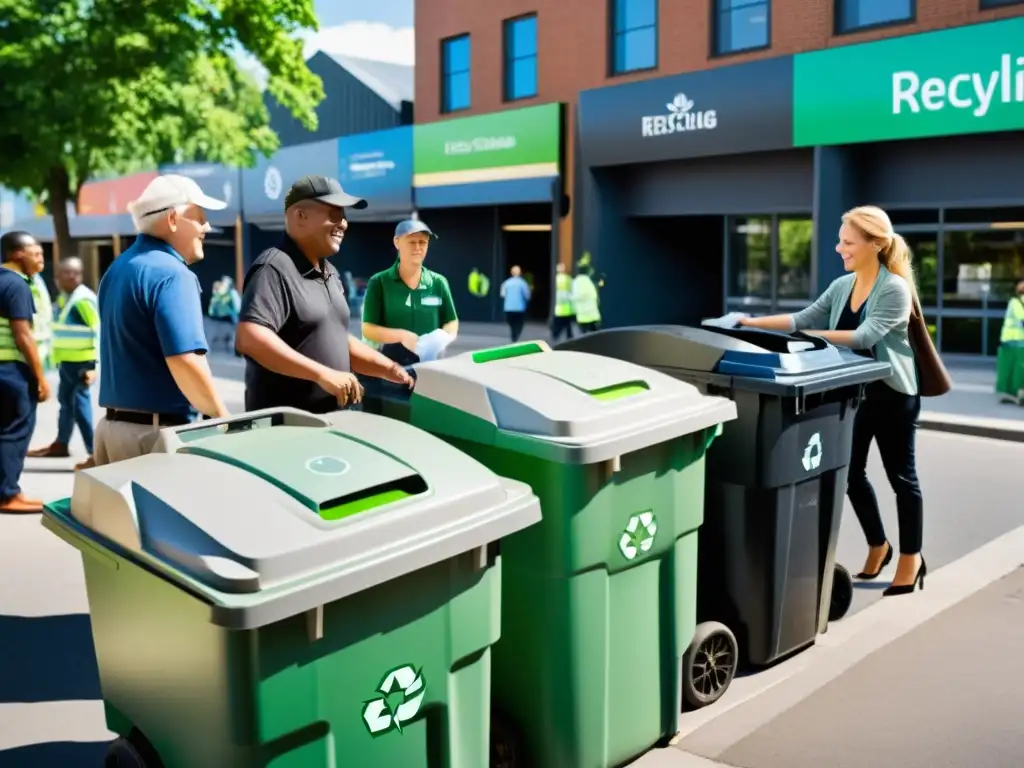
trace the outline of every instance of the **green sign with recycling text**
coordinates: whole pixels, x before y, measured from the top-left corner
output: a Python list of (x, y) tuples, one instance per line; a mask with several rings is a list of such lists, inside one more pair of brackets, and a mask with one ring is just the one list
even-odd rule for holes
[(1023, 129), (1024, 125), (1024, 17), (841, 47), (794, 56), (794, 146), (828, 145)]
[(414, 186), (421, 187), (556, 176), (559, 172), (561, 136), (561, 104), (555, 103), (424, 124), (414, 126)]

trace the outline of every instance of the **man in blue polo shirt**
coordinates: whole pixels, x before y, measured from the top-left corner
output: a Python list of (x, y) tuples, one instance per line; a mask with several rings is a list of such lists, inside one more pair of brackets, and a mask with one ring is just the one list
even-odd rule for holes
[(106, 410), (95, 431), (95, 465), (103, 465), (148, 453), (154, 445), (160, 428), (188, 423), (196, 411), (215, 418), (228, 415), (215, 386), (208, 362), (199, 281), (187, 266), (203, 259), (203, 239), (210, 228), (204, 210), (222, 210), (227, 204), (206, 196), (194, 180), (178, 175), (158, 176), (129, 208), (139, 235), (134, 244), (114, 261), (99, 285), (101, 379), (99, 405)]

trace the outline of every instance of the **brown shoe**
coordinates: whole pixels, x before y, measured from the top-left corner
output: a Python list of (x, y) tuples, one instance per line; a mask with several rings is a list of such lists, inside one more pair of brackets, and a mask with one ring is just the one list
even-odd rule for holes
[(26, 454), (28, 458), (66, 458), (70, 457), (68, 446), (60, 443), (55, 442), (46, 447), (31, 450)]
[(43, 503), (41, 500), (26, 498), (23, 494), (19, 494), (0, 504), (0, 514), (37, 514), (42, 512)]
[(78, 463), (74, 467), (75, 471), (82, 470), (95, 467), (96, 465), (94, 458), (91, 454), (86, 460)]

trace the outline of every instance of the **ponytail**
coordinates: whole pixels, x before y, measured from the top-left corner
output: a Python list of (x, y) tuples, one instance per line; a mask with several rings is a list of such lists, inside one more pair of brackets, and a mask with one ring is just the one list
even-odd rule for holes
[(893, 233), (888, 243), (879, 253), (880, 262), (888, 271), (899, 276), (905, 280), (910, 288), (913, 301), (918, 303), (918, 295), (913, 270), (911, 249), (903, 237), (897, 233)]

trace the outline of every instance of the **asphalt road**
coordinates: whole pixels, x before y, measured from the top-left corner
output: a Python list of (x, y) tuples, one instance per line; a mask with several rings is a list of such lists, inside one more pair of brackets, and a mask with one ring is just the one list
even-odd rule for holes
[[(96, 743), (110, 738), (104, 726), (87, 619), (88, 606), (77, 553), (41, 528), (38, 518), (0, 517), (0, 767), (100, 765), (103, 749)], [(1024, 445), (924, 431), (919, 438), (919, 464), (926, 504), (925, 553), (933, 572), (1021, 525), (1020, 467), (1024, 467)], [(71, 461), (31, 461), (22, 482), (27, 493), (51, 500), (69, 495), (72, 487)], [(849, 510), (844, 519), (838, 552), (839, 560), (855, 571), (861, 566), (865, 547), (854, 516)], [(871, 465), (889, 534), (896, 539), (895, 508), (876, 455)], [(52, 402), (41, 407), (36, 446), (53, 438), (57, 408)], [(854, 614), (877, 600), (886, 580), (856, 591)], [(220, 382), (230, 409), (241, 410), (241, 384), (235, 380)], [(813, 763), (750, 763), (751, 768), (772, 768), (776, 765), (809, 766)], [(998, 674), (1001, 661), (992, 658), (985, 674)], [(799, 727), (793, 725), (787, 733), (799, 734)], [(984, 647), (975, 650), (984, 657)]]

